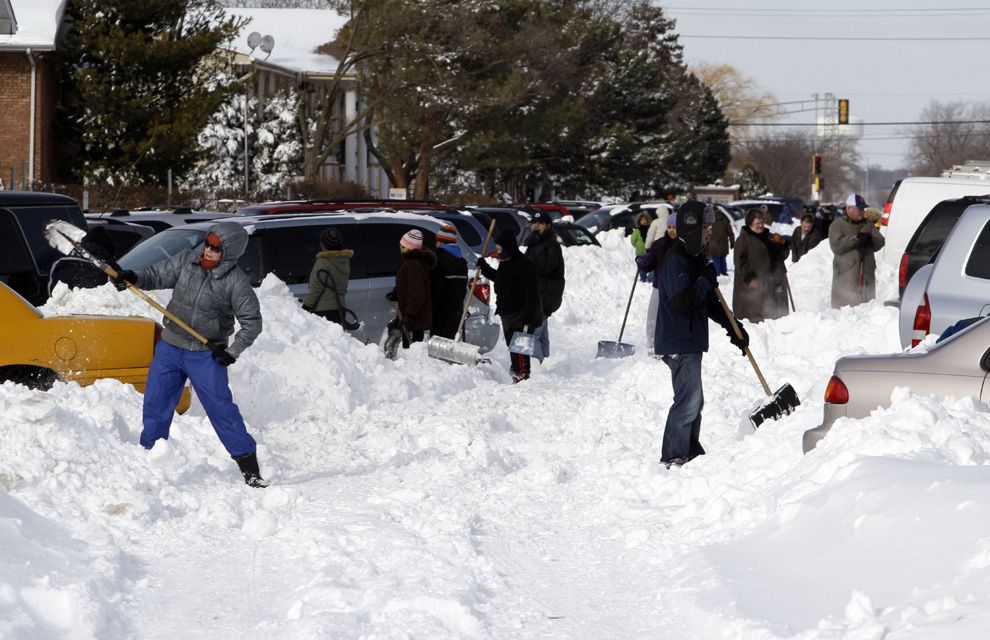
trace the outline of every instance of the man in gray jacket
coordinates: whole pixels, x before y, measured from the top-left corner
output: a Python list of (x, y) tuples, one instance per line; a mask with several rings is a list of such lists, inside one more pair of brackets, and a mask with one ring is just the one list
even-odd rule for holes
[[(234, 404), (229, 386), (227, 368), (262, 332), (262, 321), (259, 302), (246, 274), (238, 267), (237, 261), (246, 249), (249, 236), (242, 226), (228, 221), (211, 226), (203, 245), (137, 271), (123, 271), (114, 283), (120, 289), (126, 288), (125, 281), (149, 289), (173, 288), (173, 294), (167, 309), (208, 340), (210, 345), (204, 345), (167, 317), (163, 319), (164, 328), (162, 339), (156, 346), (145, 389), (143, 412), (143, 428), (139, 443), (150, 450), (158, 439), (167, 439), (175, 407), (186, 380), (190, 381), (224, 447), (237, 463), (248, 486), (267, 487), (261, 476), (256, 455), (256, 442), (247, 431), (238, 407)], [(230, 346), (227, 339), (233, 334), (235, 317), (241, 326)]]

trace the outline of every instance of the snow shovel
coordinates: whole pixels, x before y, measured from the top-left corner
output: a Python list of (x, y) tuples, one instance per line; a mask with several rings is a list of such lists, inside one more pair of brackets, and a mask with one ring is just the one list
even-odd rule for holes
[[(51, 220), (45, 224), (44, 234), (50, 245), (62, 253), (67, 254), (74, 250), (82, 257), (91, 262), (105, 273), (112, 279), (116, 279), (119, 275), (117, 271), (93, 255), (79, 243), (86, 232), (68, 222), (60, 220)], [(128, 282), (126, 287), (204, 345), (209, 346), (211, 342), (140, 289)]]
[[(471, 286), (466, 296), (455, 339), (451, 339), (439, 336), (431, 336), (427, 343), (427, 352), (429, 357), (456, 364), (465, 364), (472, 365), (489, 361), (480, 356), (480, 347), (472, 344), (463, 342), (463, 328), (471, 300), (480, 275), (481, 269), (479, 265), (475, 270)], [(486, 255), (489, 243), (495, 227), (495, 221), (493, 217), (483, 245), (481, 256), (482, 260)]]
[[(772, 393), (749, 348), (747, 346), (744, 350), (766, 394), (772, 397), (770, 401), (751, 412), (749, 416), (749, 420), (754, 430), (768, 420), (776, 420), (794, 411), (800, 403), (794, 388), (787, 382), (774, 393)], [(729, 308), (720, 290), (716, 287), (715, 292), (730, 322), (737, 337), (741, 340), (742, 335), (733, 313)]]
[(639, 270), (637, 269), (625, 312), (619, 335), (617, 341), (598, 341), (598, 351), (596, 357), (613, 358), (620, 358), (633, 355), (635, 351), (634, 345), (620, 342), (622, 337), (636, 286), (639, 279)]

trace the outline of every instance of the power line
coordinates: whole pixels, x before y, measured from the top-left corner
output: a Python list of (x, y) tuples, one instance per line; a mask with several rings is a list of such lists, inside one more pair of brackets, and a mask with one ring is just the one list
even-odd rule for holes
[(913, 121), (891, 122), (858, 122), (852, 125), (840, 125), (834, 122), (830, 123), (748, 123), (730, 122), (729, 126), (777, 127), (832, 126), (886, 126), (945, 125), (968, 124), (990, 124), (990, 120), (959, 120), (955, 121)]
[(691, 39), (767, 40), (775, 40), (788, 41), (792, 40), (801, 41), (853, 41), (865, 43), (884, 42), (897, 42), (908, 41), (912, 42), (927, 41), (949, 41), (953, 42), (966, 41), (988, 41), (990, 37), (963, 36), (943, 37), (910, 36), (902, 37), (872, 36), (789, 36), (737, 35), (712, 35), (680, 34), (678, 38)]

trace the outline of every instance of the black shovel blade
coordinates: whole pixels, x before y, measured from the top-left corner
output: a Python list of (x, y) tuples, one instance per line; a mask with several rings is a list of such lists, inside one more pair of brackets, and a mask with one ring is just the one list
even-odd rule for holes
[(620, 358), (630, 356), (635, 353), (635, 347), (631, 344), (612, 341), (598, 341), (598, 351), (596, 357), (613, 358)]
[(764, 406), (750, 414), (749, 419), (754, 429), (759, 428), (762, 424), (768, 420), (777, 420), (784, 416), (792, 412), (800, 405), (800, 401), (793, 387), (789, 384), (785, 384), (775, 392), (772, 399)]

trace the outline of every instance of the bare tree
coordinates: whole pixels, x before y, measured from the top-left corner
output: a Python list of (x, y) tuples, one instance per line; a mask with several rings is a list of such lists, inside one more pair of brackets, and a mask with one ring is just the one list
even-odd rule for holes
[(921, 111), (919, 121), (940, 123), (929, 125), (917, 125), (907, 132), (911, 136), (910, 155), (913, 159), (911, 170), (915, 175), (937, 175), (954, 164), (961, 164), (968, 160), (990, 160), (990, 103), (977, 103), (957, 101), (944, 103), (933, 101)]
[(713, 93), (730, 125), (729, 131), (730, 139), (735, 142), (749, 135), (749, 127), (742, 123), (772, 120), (775, 115), (774, 105), (776, 98), (772, 93), (762, 91), (753, 79), (743, 74), (733, 66), (726, 64), (713, 64), (703, 63), (694, 67), (693, 71)]
[(754, 138), (742, 140), (735, 150), (736, 159), (744, 165), (750, 165), (763, 175), (775, 195), (803, 197), (810, 192), (813, 178), (812, 169), (812, 157), (816, 152), (822, 156), (822, 178), (824, 185), (821, 200), (827, 201), (839, 199), (857, 187), (858, 163), (854, 140), (840, 137), (826, 138), (816, 138), (814, 133), (796, 129), (788, 129), (778, 132), (761, 135)]

